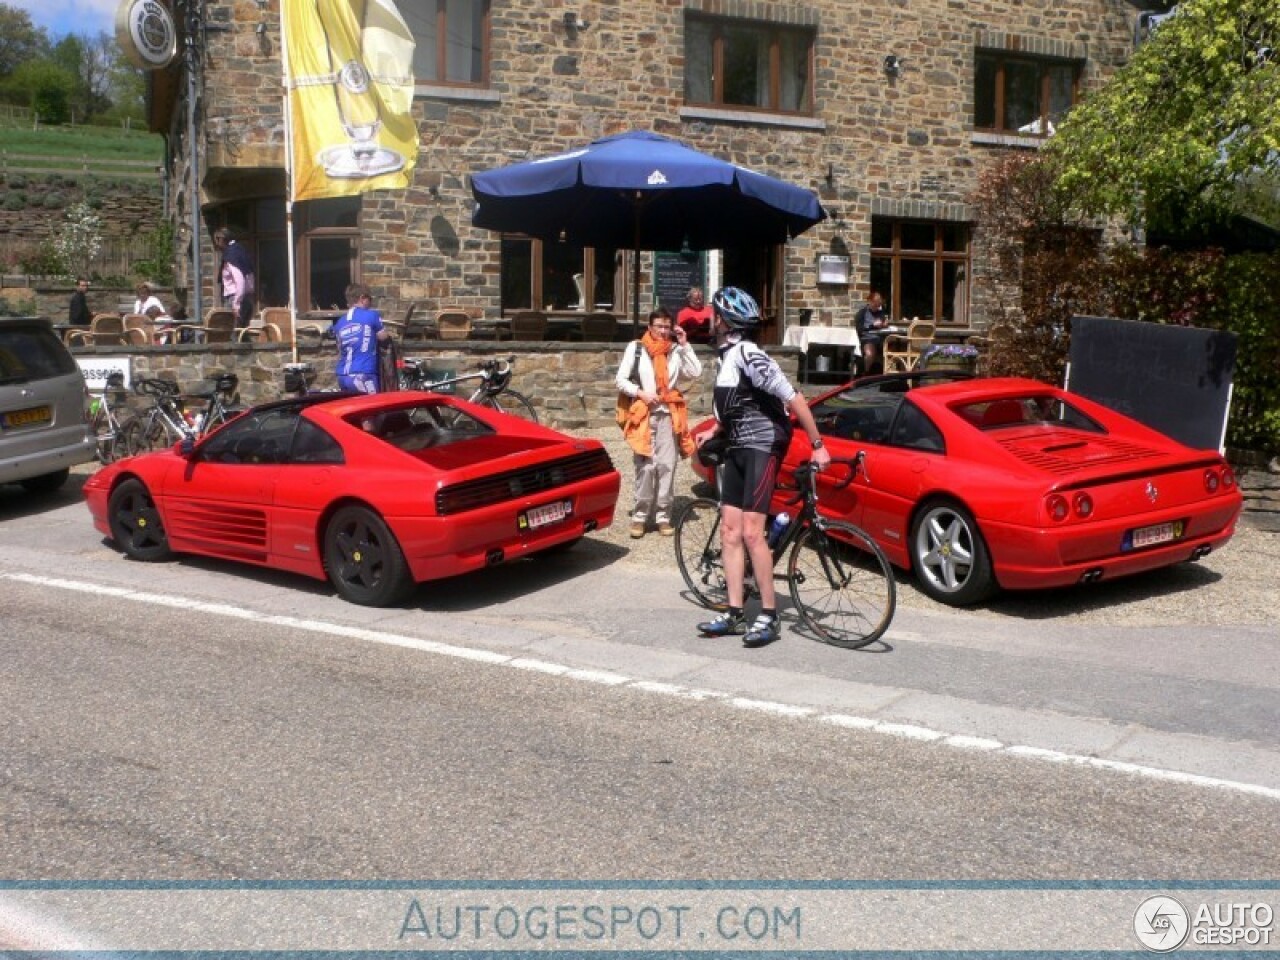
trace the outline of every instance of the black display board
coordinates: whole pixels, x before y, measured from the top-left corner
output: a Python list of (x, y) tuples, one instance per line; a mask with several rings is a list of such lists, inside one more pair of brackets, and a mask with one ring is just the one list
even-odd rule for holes
[(692, 287), (705, 288), (705, 253), (685, 254), (659, 251), (654, 253), (655, 279), (655, 298), (658, 304), (665, 307), (674, 315), (687, 304), (687, 291)]
[(1193, 448), (1219, 450), (1223, 441), (1237, 350), (1235, 333), (1112, 318), (1079, 316), (1072, 318), (1068, 389), (1150, 426)]

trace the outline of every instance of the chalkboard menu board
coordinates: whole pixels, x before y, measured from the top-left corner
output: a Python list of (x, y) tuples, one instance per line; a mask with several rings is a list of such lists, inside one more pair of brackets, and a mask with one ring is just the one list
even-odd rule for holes
[(705, 254), (700, 252), (687, 255), (676, 252), (656, 252), (654, 256), (655, 274), (655, 298), (658, 304), (667, 308), (674, 316), (687, 302), (688, 289), (695, 286), (705, 288)]
[(1078, 316), (1072, 319), (1068, 389), (1148, 425), (1195, 449), (1220, 449), (1223, 442), (1237, 350), (1235, 333), (1111, 318)]

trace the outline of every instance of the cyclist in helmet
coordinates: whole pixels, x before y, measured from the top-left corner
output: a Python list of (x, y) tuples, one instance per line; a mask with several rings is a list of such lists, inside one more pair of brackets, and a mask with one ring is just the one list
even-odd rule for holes
[[(753, 297), (736, 287), (724, 287), (713, 296), (713, 331), (719, 356), (713, 404), (719, 432), (727, 433), (729, 439), (720, 480), (722, 553), (730, 609), (697, 627), (704, 636), (744, 635), (744, 646), (759, 647), (779, 639), (775, 589), (771, 574), (773, 560), (764, 529), (780, 463), (791, 441), (793, 416), (810, 440), (813, 461), (819, 470), (831, 463), (808, 405), (771, 358), (751, 339), (760, 322), (760, 311)], [(744, 576), (749, 556), (761, 598), (761, 612), (748, 627), (744, 617)], [(703, 434), (698, 438), (702, 443), (713, 434)]]

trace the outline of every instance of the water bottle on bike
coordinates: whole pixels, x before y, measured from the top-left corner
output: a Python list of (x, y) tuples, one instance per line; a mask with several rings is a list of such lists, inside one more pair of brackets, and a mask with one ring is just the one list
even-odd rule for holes
[(787, 512), (783, 511), (774, 516), (770, 524), (767, 534), (767, 541), (770, 548), (775, 549), (782, 539), (791, 520), (790, 516)]

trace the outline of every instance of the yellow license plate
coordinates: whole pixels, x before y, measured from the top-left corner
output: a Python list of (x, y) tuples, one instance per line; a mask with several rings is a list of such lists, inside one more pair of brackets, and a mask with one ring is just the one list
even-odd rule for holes
[(6, 428), (22, 427), (50, 423), (52, 418), (51, 409), (48, 405), (28, 409), (8, 412), (3, 415), (3, 423)]

